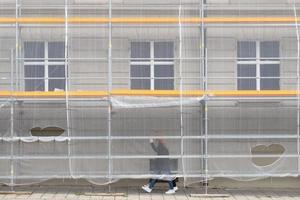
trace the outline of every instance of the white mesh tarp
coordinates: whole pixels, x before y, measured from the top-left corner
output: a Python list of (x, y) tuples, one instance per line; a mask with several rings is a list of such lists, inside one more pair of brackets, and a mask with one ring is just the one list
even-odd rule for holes
[[(299, 0), (258, 1), (234, 0), (109, 0), (105, 1), (91, 0), (40, 1), (36, 0), (0, 0), (0, 182), (9, 185), (18, 185), (36, 183), (54, 178), (85, 179), (95, 184), (107, 184), (123, 178), (148, 178), (171, 179), (182, 176), (186, 184), (203, 181), (217, 177), (225, 177), (245, 181), (269, 177), (299, 176), (300, 170), (299, 111), (300, 106), (299, 89), (299, 33), (298, 26)], [(165, 149), (163, 153), (155, 150), (159, 146)]]

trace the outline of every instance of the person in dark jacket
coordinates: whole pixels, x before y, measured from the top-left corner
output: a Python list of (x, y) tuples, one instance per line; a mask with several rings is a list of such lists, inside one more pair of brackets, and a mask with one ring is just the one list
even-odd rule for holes
[[(155, 163), (154, 172), (156, 175), (163, 175), (170, 176), (171, 172), (170, 166), (170, 162), (169, 158), (157, 158)], [(153, 150), (156, 152), (158, 156), (167, 156), (169, 155), (169, 151), (165, 144), (164, 140), (162, 139), (158, 139), (157, 145), (155, 145), (153, 139), (150, 139), (150, 143)], [(158, 179), (150, 179), (148, 185), (145, 185), (141, 188), (145, 191), (149, 193), (151, 192)], [(165, 193), (168, 194), (174, 194), (177, 189), (177, 186), (174, 190), (173, 180), (172, 179), (167, 177), (167, 181), (169, 185), (169, 190)]]

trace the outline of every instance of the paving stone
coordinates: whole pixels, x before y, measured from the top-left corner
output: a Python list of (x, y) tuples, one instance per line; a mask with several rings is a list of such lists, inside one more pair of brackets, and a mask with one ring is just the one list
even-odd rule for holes
[(74, 193), (76, 192), (71, 192), (67, 194), (66, 199), (68, 199), (72, 200), (70, 199), (74, 200), (78, 200), (79, 199), (79, 195), (77, 194)]
[(117, 196), (116, 195), (115, 200), (128, 200), (128, 197), (126, 196)]
[[(42, 197), (43, 198), (45, 198), (50, 199), (55, 197), (58, 191), (56, 190), (58, 189), (52, 188), (48, 190), (47, 190)], [(64, 193), (68, 191), (63, 191)]]
[(91, 195), (90, 200), (103, 200), (103, 197), (101, 196), (92, 196)]
[(15, 199), (17, 195), (13, 194), (9, 194), (5, 195), (4, 199)]
[(35, 190), (37, 191), (33, 191), (33, 192), (28, 199), (41, 199), (42, 195), (43, 196), (45, 192), (45, 190)]
[(151, 200), (164, 200), (164, 197), (162, 193), (151, 193)]
[(16, 199), (27, 199), (32, 195), (29, 194), (27, 195), (18, 195), (17, 194)]
[[(86, 192), (108, 192), (107, 188), (103, 188), (99, 187), (91, 188), (88, 187), (84, 188), (73, 188), (75, 187), (57, 188), (54, 187), (50, 188), (46, 188), (34, 187), (30, 190), (34, 192), (30, 195), (18, 195), (14, 194), (0, 195), (0, 200), (9, 200), (13, 199), (20, 200), (18, 199), (38, 200), (42, 199), (47, 200), (47, 199), (56, 200), (115, 200), (202, 200), (206, 199), (211, 200), (300, 200), (300, 192), (296, 189), (289, 189), (283, 190), (277, 189), (267, 190), (261, 189), (253, 190), (255, 189), (247, 190), (246, 189), (240, 190), (209, 190), (209, 192), (213, 192), (217, 194), (230, 194), (229, 198), (208, 198), (190, 197), (189, 194), (192, 193), (203, 193), (203, 189), (199, 189), (195, 188), (191, 190), (186, 189), (182, 188), (174, 195), (168, 195), (164, 194), (165, 188), (161, 187), (157, 187), (153, 192), (149, 194), (144, 192), (138, 187), (133, 187), (111, 188), (111, 193), (125, 193), (127, 196), (88, 196), (83, 194)], [(29, 191), (28, 187), (26, 191)]]

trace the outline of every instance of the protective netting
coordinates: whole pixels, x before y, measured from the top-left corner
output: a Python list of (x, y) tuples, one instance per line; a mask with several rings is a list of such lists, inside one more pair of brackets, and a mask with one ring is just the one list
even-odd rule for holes
[(224, 177), (245, 181), (269, 177), (299, 176), (300, 170), (300, 155), (299, 127), (300, 95), (299, 61), (300, 51), (299, 26), (299, 0), (258, 0), (249, 2), (245, 0), (72, 0), (0, 0), (0, 182), (9, 185), (31, 184), (54, 178), (85, 179), (95, 184), (107, 184), (123, 178), (155, 178), (169, 180), (179, 177), (183, 178), (185, 185), (218, 177)]

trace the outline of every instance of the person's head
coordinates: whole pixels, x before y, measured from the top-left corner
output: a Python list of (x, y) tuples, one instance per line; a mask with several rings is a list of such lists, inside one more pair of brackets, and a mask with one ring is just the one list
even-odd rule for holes
[(159, 130), (154, 130), (154, 134), (155, 136), (159, 136), (161, 133), (161, 131)]
[(158, 139), (158, 143), (159, 143), (164, 145), (165, 143), (164, 139), (160, 138)]

